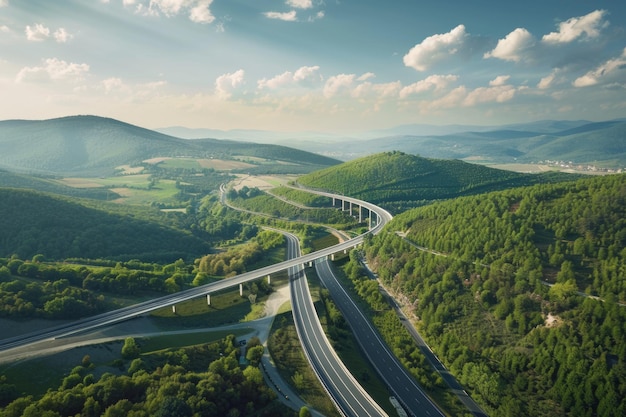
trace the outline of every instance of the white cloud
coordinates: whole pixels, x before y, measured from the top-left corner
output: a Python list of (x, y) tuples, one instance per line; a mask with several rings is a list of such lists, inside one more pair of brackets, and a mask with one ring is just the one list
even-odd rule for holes
[(8, 0), (0, 0), (0, 7), (5, 7), (9, 5)]
[(396, 97), (403, 86), (401, 84), (398, 80), (394, 82), (376, 84), (369, 82), (365, 82), (356, 86), (351, 93), (352, 97), (359, 98), (366, 98), (373, 96), (374, 99), (379, 100), (382, 98)]
[(59, 28), (52, 33), (51, 29), (41, 24), (38, 23), (33, 26), (27, 25), (25, 31), (26, 36), (27, 40), (32, 41), (39, 42), (47, 40), (52, 37), (59, 43), (64, 43), (68, 41), (73, 38), (73, 35), (68, 32), (65, 28)]
[(313, 3), (312, 0), (286, 0), (286, 4), (291, 7), (295, 8), (304, 9), (308, 9), (313, 7)]
[(366, 72), (368, 73), (365, 73), (359, 77), (358, 78), (357, 80), (360, 81), (365, 81), (367, 80), (375, 77), (375, 74), (371, 72)]
[(419, 94), (430, 90), (439, 91), (447, 87), (450, 83), (455, 82), (459, 77), (455, 75), (432, 75), (424, 79), (404, 87), (400, 90), (399, 95), (402, 99), (409, 97), (410, 95)]
[(301, 85), (311, 84), (322, 79), (319, 73), (319, 66), (304, 66), (293, 72), (287, 71), (270, 79), (262, 79), (257, 82), (258, 89), (277, 89), (296, 84)]
[(149, 9), (157, 14), (159, 11), (164, 14), (168, 17), (174, 16), (180, 13), (183, 8), (189, 6), (191, 2), (190, 0), (150, 0)]
[(464, 25), (459, 25), (446, 34), (436, 34), (426, 38), (420, 43), (416, 45), (404, 56), (403, 61), (406, 66), (411, 67), (419, 71), (424, 71), (436, 62), (451, 54), (454, 54), (463, 46), (467, 36)]
[(477, 104), (491, 102), (502, 103), (511, 100), (514, 96), (516, 92), (516, 88), (510, 85), (496, 85), (498, 86), (480, 87), (475, 89), (468, 93), (462, 103), (463, 106), (473, 106)]
[(213, 23), (215, 19), (210, 9), (213, 0), (149, 0), (147, 7), (145, 4), (146, 0), (127, 0), (123, 0), (124, 6), (131, 6), (135, 5), (135, 12), (141, 15), (150, 16), (158, 16), (163, 15), (169, 18), (181, 14), (186, 13), (191, 21), (196, 23), (207, 24)]
[(68, 41), (73, 38), (73, 35), (69, 33), (64, 28), (60, 28), (55, 31), (53, 35), (56, 41), (60, 43), (64, 43)]
[(5, 25), (1, 25), (0, 28), (0, 32), (3, 33), (11, 33), (11, 29), (7, 26)]
[(578, 17), (573, 17), (564, 22), (560, 22), (558, 32), (552, 32), (543, 36), (542, 41), (549, 43), (566, 43), (571, 42), (584, 35), (590, 38), (598, 37), (600, 33), (600, 29), (605, 28), (609, 23), (603, 20), (603, 19), (607, 12), (603, 10), (596, 10), (584, 16)]
[(202, 0), (197, 3), (197, 5), (191, 9), (189, 17), (191, 21), (198, 23), (208, 24), (212, 23), (215, 19), (210, 10), (210, 6), (213, 0)]
[(506, 36), (505, 38), (499, 40), (495, 48), (491, 51), (484, 54), (484, 58), (493, 57), (508, 61), (519, 62), (528, 49), (535, 45), (535, 38), (524, 28), (517, 28)]
[(50, 29), (41, 24), (38, 23), (33, 26), (27, 25), (25, 31), (27, 40), (32, 41), (42, 41), (47, 39), (50, 35)]
[(586, 87), (598, 84), (606, 80), (613, 81), (613, 76), (614, 76), (620, 73), (622, 74), (626, 73), (626, 47), (619, 57), (609, 60), (596, 68), (577, 78), (572, 84), (576, 87)]
[(498, 86), (500, 86), (506, 84), (506, 80), (507, 82), (510, 77), (509, 75), (499, 75), (501, 76), (497, 76), (493, 81), (492, 79), (489, 83), (489, 85), (493, 87)]
[(537, 86), (537, 88), (543, 90), (547, 89), (552, 86), (556, 78), (556, 76), (558, 71), (559, 70), (555, 69), (550, 74), (545, 77), (541, 78)]
[(36, 67), (25, 67), (19, 71), (14, 82), (18, 83), (32, 81), (63, 80), (68, 80), (77, 81), (82, 79), (85, 74), (89, 72), (90, 67), (86, 64), (69, 63), (57, 58), (50, 58), (45, 60), (42, 66)]
[(297, 21), (297, 14), (295, 10), (291, 10), (290, 12), (266, 12), (265, 11), (264, 16), (270, 19), (274, 19), (286, 21)]
[(245, 72), (242, 68), (236, 71), (237, 72), (224, 74), (218, 77), (215, 82), (215, 88), (216, 96), (221, 99), (227, 99), (231, 97), (233, 93), (234, 89), (243, 84)]
[(323, 89), (323, 95), (328, 98), (335, 96), (340, 90), (350, 88), (353, 84), (356, 78), (356, 74), (338, 74), (329, 78), (326, 82)]

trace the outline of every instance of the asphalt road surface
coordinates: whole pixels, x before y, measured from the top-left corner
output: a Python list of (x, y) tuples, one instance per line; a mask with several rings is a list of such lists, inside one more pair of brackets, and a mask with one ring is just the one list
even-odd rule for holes
[(397, 399), (409, 415), (431, 417), (444, 417), (444, 414), (440, 411), (390, 350), (374, 327), (361, 311), (338, 281), (331, 268), (328, 259), (322, 259), (315, 264), (318, 275), (324, 286), (328, 289), (333, 300), (349, 325), (361, 347), (372, 364)]

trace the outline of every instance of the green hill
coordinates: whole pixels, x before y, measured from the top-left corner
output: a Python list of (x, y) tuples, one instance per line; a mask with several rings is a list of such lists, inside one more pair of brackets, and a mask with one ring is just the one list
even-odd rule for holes
[(573, 178), (563, 174), (537, 175), (524, 174), (494, 169), (457, 160), (447, 160), (431, 159), (399, 152), (386, 152), (358, 159), (308, 174), (299, 178), (298, 182), (309, 187), (329, 190), (373, 202), (393, 211), (399, 211), (435, 200), (445, 199), (532, 184), (539, 182), (550, 182)]
[(30, 191), (4, 188), (0, 188), (0, 229), (2, 233), (0, 240), (0, 256), (18, 255), (22, 259), (27, 259), (37, 254), (41, 254), (50, 259), (83, 258), (135, 259), (170, 262), (179, 258), (192, 259), (207, 253), (210, 249), (206, 243), (188, 233), (156, 222), (134, 218), (138, 213), (128, 215), (85, 206), (61, 198)]
[(13, 120), (0, 122), (0, 168), (15, 171), (54, 174), (91, 176), (108, 175), (114, 172), (115, 167), (127, 164), (136, 165), (149, 158), (186, 156), (200, 158), (216, 158), (231, 159), (237, 157), (249, 157), (273, 160), (280, 164), (283, 170), (301, 173), (337, 164), (337, 160), (311, 153), (282, 146), (218, 140), (214, 139), (190, 140), (180, 139), (112, 119), (93, 116), (73, 116), (39, 121)]
[(412, 209), (397, 216), (386, 227), (387, 232), (375, 236), (365, 247), (366, 259), (385, 286), (398, 293), (407, 311), (419, 322), (420, 330), (433, 350), (489, 415), (534, 416), (624, 416), (626, 411), (626, 287), (623, 280), (626, 267), (626, 175), (610, 175), (557, 184), (543, 184), (454, 199)]

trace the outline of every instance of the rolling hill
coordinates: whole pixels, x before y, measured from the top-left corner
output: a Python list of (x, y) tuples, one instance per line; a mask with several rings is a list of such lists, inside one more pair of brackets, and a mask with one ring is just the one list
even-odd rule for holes
[(524, 174), (490, 168), (457, 160), (446, 160), (426, 158), (395, 151), (377, 154), (347, 162), (343, 164), (307, 174), (297, 179), (300, 184), (310, 187), (330, 190), (363, 199), (380, 205), (392, 211), (399, 211), (435, 200), (446, 199), (544, 182), (553, 182), (576, 178), (567, 174), (550, 173), (546, 174)]
[(310, 171), (340, 163), (334, 159), (283, 146), (209, 139), (187, 140), (174, 137), (112, 119), (93, 116), (72, 116), (39, 121), (11, 120), (0, 122), (0, 168), (12, 171), (65, 175), (101, 176), (111, 174), (118, 165), (136, 165), (149, 158), (164, 157), (191, 156), (201, 158), (212, 158), (231, 159), (239, 157), (258, 158), (277, 162), (285, 170), (291, 169), (298, 173)]
[(0, 240), (0, 256), (4, 257), (16, 254), (22, 259), (27, 259), (37, 254), (41, 254), (50, 259), (87, 258), (114, 259), (118, 260), (141, 259), (145, 261), (173, 261), (179, 258), (192, 259), (208, 252), (210, 248), (208, 244), (187, 232), (152, 221), (138, 219), (135, 215), (120, 214), (82, 205), (67, 199), (27, 190), (0, 188), (0, 229), (2, 233)]

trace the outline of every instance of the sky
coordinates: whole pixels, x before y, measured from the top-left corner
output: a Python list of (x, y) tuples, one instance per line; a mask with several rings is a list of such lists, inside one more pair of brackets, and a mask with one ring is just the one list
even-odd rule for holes
[(306, 131), (341, 133), (390, 128), (407, 124), (451, 124), (498, 125), (550, 119), (599, 121), (626, 117), (626, 0), (528, 0), (513, 2), (485, 0), (100, 0), (0, 0), (0, 119), (44, 119), (81, 114), (109, 117), (152, 129), (174, 126), (219, 129), (254, 129), (289, 132)]

